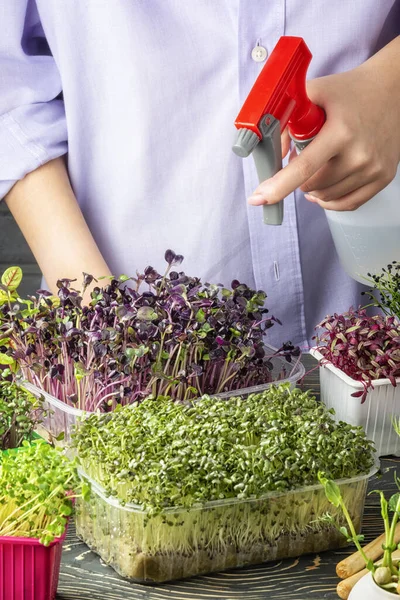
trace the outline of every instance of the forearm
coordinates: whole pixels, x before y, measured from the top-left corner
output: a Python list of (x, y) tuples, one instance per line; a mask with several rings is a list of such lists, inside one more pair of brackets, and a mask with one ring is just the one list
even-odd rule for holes
[(57, 290), (56, 281), (61, 278), (77, 279), (77, 286), (81, 285), (83, 272), (89, 273), (95, 276), (110, 275), (110, 271), (95, 242), (84, 219), (71, 187), (63, 158), (58, 158), (37, 169), (15, 184), (5, 199), (9, 208), (33, 253), (51, 290), (54, 294)]

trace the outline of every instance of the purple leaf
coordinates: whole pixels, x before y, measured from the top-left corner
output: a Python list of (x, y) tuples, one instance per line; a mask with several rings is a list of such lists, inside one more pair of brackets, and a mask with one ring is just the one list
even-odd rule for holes
[(166, 262), (170, 265), (172, 265), (176, 255), (174, 251), (170, 249), (167, 249), (165, 253), (165, 258)]
[(350, 395), (353, 397), (358, 398), (363, 396), (364, 394), (364, 390), (362, 390), (354, 392)]

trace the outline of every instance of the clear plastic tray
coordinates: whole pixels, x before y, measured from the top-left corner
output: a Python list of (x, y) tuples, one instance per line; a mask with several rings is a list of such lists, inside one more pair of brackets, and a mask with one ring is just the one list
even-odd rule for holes
[[(78, 419), (84, 416), (85, 412), (70, 406), (59, 400), (30, 382), (24, 380), (19, 382), (34, 395), (38, 397), (42, 395), (45, 400), (42, 407), (48, 412), (48, 416), (43, 420), (42, 428), (56, 438), (64, 434), (63, 443), (69, 443), (72, 429)], [(254, 393), (263, 391), (275, 383), (290, 383), (291, 387), (295, 387), (297, 381), (301, 379), (304, 375), (305, 371), (304, 365), (300, 362), (296, 364), (292, 373), (293, 366), (282, 357), (277, 356), (272, 358), (273, 369), (271, 373), (274, 381), (256, 386), (235, 390), (217, 395), (222, 398), (227, 398), (240, 395), (244, 396)], [(266, 346), (267, 350), (274, 352), (274, 348)], [(43, 433), (41, 428), (38, 433)]]
[[(289, 557), (336, 548), (347, 544), (344, 536), (333, 526), (317, 520), (327, 512), (335, 516), (340, 524), (344, 524), (342, 513), (327, 501), (323, 487), (319, 484), (285, 492), (272, 492), (257, 499), (232, 499), (210, 502), (202, 506), (189, 509), (167, 508), (162, 515), (149, 518), (147, 513), (134, 504), (121, 505), (116, 498), (106, 496), (104, 489), (85, 475), (81, 473), (92, 485), (90, 501), (77, 500), (76, 524), (78, 536), (108, 564), (112, 566), (120, 575), (130, 580), (143, 583), (157, 583)], [(375, 466), (369, 473), (348, 479), (336, 480), (358, 532), (360, 531), (368, 478), (378, 471)]]
[[(360, 398), (352, 397), (351, 394), (357, 391), (361, 391), (365, 388), (362, 383), (351, 378), (329, 362), (324, 362), (319, 369), (320, 378), (321, 400), (327, 407), (335, 409), (335, 418), (346, 422), (350, 424), (363, 427), (368, 438), (374, 441), (378, 456), (393, 455), (400, 456), (400, 438), (393, 429), (392, 419), (400, 416), (400, 378), (397, 379), (397, 387), (393, 386), (389, 379), (372, 380), (373, 388), (368, 390), (366, 400), (362, 405)], [(324, 358), (316, 348), (312, 348), (309, 353), (319, 361)]]
[(43, 409), (47, 414), (38, 428), (38, 433), (46, 439), (48, 434), (55, 438), (60, 438), (62, 433), (64, 438), (60, 439), (61, 443), (68, 443), (70, 440), (72, 429), (78, 419), (83, 417), (85, 413), (84, 411), (74, 408), (59, 400), (53, 396), (42, 390), (35, 385), (23, 379), (20, 384), (37, 397), (44, 396)]

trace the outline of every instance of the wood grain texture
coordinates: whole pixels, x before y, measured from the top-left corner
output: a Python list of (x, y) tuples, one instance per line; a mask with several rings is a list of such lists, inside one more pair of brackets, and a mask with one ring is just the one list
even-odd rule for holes
[[(272, 562), (262, 565), (202, 576), (192, 579), (153, 586), (148, 586), (126, 582), (117, 575), (113, 569), (103, 564), (100, 559), (75, 537), (75, 531), (72, 523), (65, 543), (57, 598), (65, 600), (238, 600), (276, 600), (337, 599), (336, 588), (339, 580), (335, 572), (336, 564), (354, 551), (354, 547), (291, 559)], [(382, 533), (378, 495), (367, 496), (364, 514), (363, 531), (367, 543)], [(374, 477), (370, 482), (369, 489), (383, 489), (394, 494), (393, 472), (400, 463), (400, 459), (390, 458), (382, 460), (383, 478)], [(306, 389), (314, 389), (318, 394), (318, 369), (307, 375), (302, 387)], [(316, 364), (313, 358), (307, 356), (303, 358), (307, 369)]]

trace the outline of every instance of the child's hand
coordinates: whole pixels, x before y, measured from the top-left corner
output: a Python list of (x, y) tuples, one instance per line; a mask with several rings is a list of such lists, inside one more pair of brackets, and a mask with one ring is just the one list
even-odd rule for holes
[[(400, 159), (400, 36), (358, 68), (350, 71), (309, 81), (307, 87), (311, 100), (323, 108), (327, 116), (326, 123), (313, 141), (283, 169), (270, 179), (260, 184), (248, 201), (252, 205), (274, 204), (299, 187), (306, 193), (306, 198), (326, 209), (339, 210), (354, 210), (378, 193), (394, 178)], [(288, 150), (287, 137), (282, 136), (283, 153)]]

